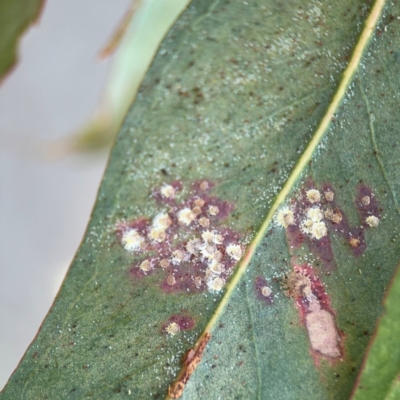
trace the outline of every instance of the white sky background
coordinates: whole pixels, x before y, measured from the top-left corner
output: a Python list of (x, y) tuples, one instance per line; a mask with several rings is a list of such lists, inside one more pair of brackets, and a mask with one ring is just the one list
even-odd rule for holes
[(45, 159), (39, 148), (45, 141), (60, 138), (80, 127), (88, 120), (98, 103), (111, 60), (100, 61), (96, 55), (108, 39), (130, 4), (130, 0), (47, 0), (39, 24), (30, 29), (20, 43), (20, 63), (0, 87), (0, 391), (35, 335), (51, 304), (84, 233), (107, 159), (108, 153), (93, 155), (72, 155), (56, 160)]

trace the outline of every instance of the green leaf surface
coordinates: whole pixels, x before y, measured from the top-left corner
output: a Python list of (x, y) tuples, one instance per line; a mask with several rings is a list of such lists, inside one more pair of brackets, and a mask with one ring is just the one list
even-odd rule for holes
[(378, 327), (365, 361), (354, 393), (352, 399), (356, 400), (381, 399), (394, 400), (400, 398), (400, 348), (399, 344), (400, 332), (400, 275), (399, 268), (389, 289), (384, 303), (385, 307), (385, 311), (378, 323)]
[(36, 21), (40, 13), (43, 6), (43, 0), (2, 0), (0, 3), (0, 83), (4, 76), (15, 65), (17, 58), (17, 51), (19, 38), (29, 25)]
[[(165, 398), (170, 387), (170, 396), (191, 399), (342, 399), (349, 398), (377, 319), (382, 313), (382, 299), (400, 258), (398, 196), (400, 191), (399, 104), (400, 83), (397, 78), (400, 53), (399, 4), (379, 1), (372, 5), (361, 1), (273, 1), (196, 0), (188, 7), (162, 43), (115, 144), (85, 237), (55, 302), (37, 336), (0, 397), (4, 399)], [(235, 267), (241, 249), (245, 254)]]

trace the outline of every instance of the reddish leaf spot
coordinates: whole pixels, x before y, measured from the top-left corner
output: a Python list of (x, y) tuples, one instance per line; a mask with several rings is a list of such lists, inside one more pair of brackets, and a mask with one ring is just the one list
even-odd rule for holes
[(162, 324), (162, 332), (164, 333), (167, 327), (168, 326), (173, 323), (176, 323), (179, 327), (181, 331), (185, 331), (193, 329), (195, 326), (195, 321), (191, 316), (184, 314), (175, 314), (170, 317), (169, 317), (167, 321)]
[[(291, 206), (293, 213), (294, 223), (286, 227), (287, 240), (292, 251), (307, 246), (310, 250), (324, 266), (327, 272), (332, 271), (336, 268), (330, 236), (333, 232), (345, 239), (349, 247), (355, 256), (359, 256), (363, 254), (366, 249), (366, 243), (364, 233), (365, 227), (371, 227), (365, 220), (371, 215), (379, 217), (379, 208), (370, 188), (362, 185), (359, 189), (356, 201), (357, 210), (363, 222), (363, 226), (359, 226), (351, 227), (343, 210), (338, 207), (336, 196), (336, 192), (332, 186), (325, 183), (320, 191), (320, 200), (312, 203), (306, 195), (311, 191), (319, 191), (310, 179), (308, 179), (298, 195), (292, 199)], [(324, 215), (322, 221), (326, 228), (325, 234), (317, 238), (307, 232), (303, 228), (307, 213), (311, 209), (319, 209)]]
[(254, 283), (255, 291), (256, 289), (257, 298), (262, 301), (269, 305), (273, 304), (273, 294), (271, 290), (268, 282), (264, 277), (260, 276), (259, 276), (255, 278)]
[(360, 185), (358, 188), (358, 191), (355, 203), (360, 217), (363, 223), (364, 227), (371, 227), (366, 223), (366, 219), (371, 216), (380, 217), (380, 211), (382, 211), (379, 206), (375, 197), (372, 191), (372, 189), (364, 185)]
[(192, 183), (188, 198), (179, 201), (177, 193), (183, 189), (181, 181), (163, 184), (160, 188), (153, 191), (153, 197), (160, 203), (165, 204), (156, 216), (141, 217), (132, 221), (118, 224), (117, 229), (117, 235), (123, 247), (134, 255), (140, 255), (144, 256), (131, 267), (130, 274), (136, 280), (156, 272), (160, 278), (159, 287), (166, 293), (196, 293), (206, 291), (218, 291), (222, 289), (243, 252), (243, 247), (240, 242), (240, 234), (222, 225), (233, 209), (233, 205), (215, 196), (210, 196), (209, 191), (216, 185), (207, 179)]

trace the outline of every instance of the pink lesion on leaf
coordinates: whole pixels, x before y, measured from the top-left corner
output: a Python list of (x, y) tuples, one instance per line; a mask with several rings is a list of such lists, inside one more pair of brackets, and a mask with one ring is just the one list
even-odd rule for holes
[[(344, 357), (343, 343), (344, 335), (338, 328), (336, 324), (336, 314), (331, 305), (330, 299), (320, 278), (316, 275), (312, 266), (308, 264), (299, 265), (298, 261), (307, 249), (314, 257), (313, 266), (321, 266), (323, 271), (330, 275), (337, 268), (332, 247), (331, 237), (333, 233), (345, 239), (354, 255), (358, 257), (363, 254), (367, 246), (364, 233), (366, 228), (375, 227), (379, 222), (380, 209), (371, 189), (364, 185), (359, 186), (355, 204), (363, 224), (351, 226), (343, 210), (338, 206), (337, 193), (331, 184), (324, 183), (320, 189), (314, 184), (311, 179), (307, 179), (300, 191), (292, 199), (288, 206), (282, 209), (282, 215), (277, 214), (276, 221), (285, 228), (293, 269), (285, 280), (287, 287), (286, 294), (295, 300), (300, 314), (301, 320), (307, 331), (312, 355), (317, 366), (322, 357), (334, 362)], [(311, 229), (314, 223), (318, 223), (320, 230), (318, 235)], [(371, 216), (376, 217), (368, 220)]]
[(310, 343), (310, 348), (315, 364), (319, 365), (321, 357), (332, 362), (339, 360), (343, 357), (343, 334), (339, 330), (336, 324), (336, 314), (331, 305), (330, 299), (320, 279), (316, 276), (312, 267), (309, 264), (301, 265), (294, 264), (293, 271), (286, 277), (286, 294), (295, 300), (300, 316), (301, 321), (306, 329)]
[(128, 231), (132, 229), (133, 229), (137, 230), (140, 235), (145, 236), (147, 235), (149, 225), (150, 225), (151, 221), (147, 217), (141, 216), (141, 217), (134, 219), (136, 220), (126, 221), (119, 221), (116, 225), (116, 232), (119, 239), (122, 239), (123, 234)]
[[(191, 293), (202, 292), (207, 291), (207, 280), (205, 276), (208, 266), (207, 260), (193, 254), (189, 254), (186, 250), (187, 240), (171, 250), (171, 255), (176, 250), (180, 250), (186, 254), (186, 258), (179, 263), (175, 264), (171, 262), (169, 266), (164, 271), (164, 277), (159, 287), (166, 293), (174, 293), (178, 292)], [(217, 275), (226, 282), (237, 262), (226, 253), (226, 248), (229, 243), (235, 242), (239, 242), (239, 235), (232, 230), (225, 228), (218, 231), (214, 230), (217, 234), (221, 234), (223, 238), (223, 242), (215, 247), (221, 254), (220, 262), (224, 267), (224, 271)], [(174, 284), (171, 284), (171, 280), (168, 279), (173, 276), (174, 278)]]
[[(345, 239), (354, 255), (358, 257), (362, 255), (366, 249), (366, 244), (364, 232), (366, 225), (365, 220), (368, 216), (373, 215), (379, 216), (379, 208), (371, 190), (365, 186), (360, 187), (356, 202), (357, 208), (362, 219), (364, 221), (363, 226), (351, 226), (344, 212), (337, 204), (336, 193), (333, 187), (329, 184), (322, 185), (322, 190), (318, 189), (311, 179), (308, 179), (298, 195), (293, 198), (290, 206), (293, 211), (294, 223), (286, 227), (286, 232), (288, 243), (292, 253), (303, 246), (307, 246), (316, 257), (324, 266), (327, 272), (333, 271), (336, 267), (331, 240), (331, 235), (333, 232)], [(322, 221), (326, 227), (326, 234), (318, 239), (307, 233), (301, 228), (304, 221), (307, 210), (318, 207), (324, 215)], [(321, 195), (320, 201), (312, 203), (308, 200), (306, 194), (310, 190), (319, 190)], [(363, 204), (361, 199), (365, 200), (365, 196), (371, 199), (368, 205)]]
[[(238, 232), (224, 226), (224, 222), (229, 216), (234, 208), (232, 204), (208, 193), (216, 186), (212, 181), (202, 180), (191, 184), (188, 197), (179, 199), (178, 193), (183, 191), (183, 184), (179, 181), (164, 184), (159, 188), (153, 191), (153, 196), (158, 204), (162, 205), (161, 216), (167, 215), (169, 220), (168, 227), (154, 238), (151, 231), (154, 227), (154, 217), (141, 217), (131, 221), (119, 223), (117, 227), (117, 236), (124, 247), (134, 255), (142, 254), (146, 258), (138, 260), (130, 269), (130, 276), (136, 280), (157, 273), (161, 290), (166, 293), (182, 293), (193, 294), (206, 291), (219, 291), (224, 286), (244, 249)], [(135, 246), (137, 241), (142, 241), (139, 246)]]
[(179, 327), (180, 331), (184, 331), (191, 330), (195, 327), (195, 319), (189, 315), (188, 316), (186, 313), (176, 314), (175, 314), (169, 317), (167, 321), (162, 324), (161, 332), (165, 332), (167, 327), (171, 325), (173, 323), (177, 324)]
[(331, 241), (329, 236), (326, 236), (317, 241), (309, 240), (309, 247), (312, 253), (316, 256), (318, 260), (322, 262), (328, 272), (334, 270), (336, 267), (335, 261), (333, 253)]
[[(344, 238), (349, 245), (355, 256), (361, 256), (366, 249), (366, 244), (365, 240), (364, 229), (360, 226), (351, 227), (345, 214), (343, 210), (338, 207), (336, 197), (336, 193), (332, 202), (326, 202), (332, 210), (337, 213), (340, 213), (341, 217), (341, 222), (334, 222), (331, 220), (327, 219), (327, 225), (330, 231), (332, 231), (336, 233), (340, 236)], [(335, 192), (332, 186), (328, 184), (324, 184), (323, 187), (324, 192), (329, 191), (335, 193)]]
[(380, 219), (380, 215), (382, 210), (377, 201), (375, 197), (371, 188), (363, 184), (361, 184), (358, 188), (357, 198), (356, 196), (355, 204), (359, 214), (360, 218), (362, 221), (364, 228), (368, 228), (370, 227), (366, 221), (368, 217), (374, 216)]
[(269, 305), (273, 304), (274, 295), (273, 294), (268, 281), (262, 276), (259, 276), (255, 278), (254, 282), (254, 286), (257, 296), (258, 299), (265, 303)]

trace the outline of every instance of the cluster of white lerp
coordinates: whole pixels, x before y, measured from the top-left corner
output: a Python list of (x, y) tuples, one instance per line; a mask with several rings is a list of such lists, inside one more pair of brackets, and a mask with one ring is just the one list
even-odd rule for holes
[(327, 235), (327, 228), (325, 222), (323, 221), (324, 215), (321, 209), (317, 206), (307, 209), (306, 214), (306, 218), (302, 222), (301, 229), (306, 233), (318, 240)]
[[(367, 217), (365, 221), (370, 227), (377, 227), (380, 221), (378, 217), (373, 215), (371, 215)], [(370, 196), (369, 196), (366, 195), (361, 198), (361, 202), (363, 206), (367, 206), (370, 204), (371, 200)]]
[[(220, 276), (225, 270), (225, 266), (223, 262), (223, 254), (217, 247), (217, 245), (221, 245), (224, 239), (222, 235), (216, 231), (206, 230), (201, 233), (201, 238), (193, 238), (187, 242), (186, 249), (189, 254), (201, 259), (207, 263), (207, 267), (204, 278), (200, 277), (195, 277), (195, 282), (196, 286), (200, 286), (203, 278), (209, 290), (210, 291), (219, 291), (225, 286), (225, 280)], [(225, 251), (230, 258), (238, 262), (242, 256), (242, 249), (239, 244), (231, 243), (226, 246)]]
[[(316, 205), (307, 209), (300, 222), (300, 226), (303, 232), (318, 240), (327, 235), (327, 228), (324, 221), (324, 214), (318, 204), (321, 200), (321, 195), (319, 191), (315, 189), (309, 189), (306, 193), (307, 200), (311, 203)], [(286, 206), (278, 211), (275, 220), (277, 224), (286, 228), (291, 225), (295, 225), (296, 222), (293, 211)], [(330, 201), (334, 200), (332, 196), (333, 192), (325, 192), (325, 198)]]
[[(311, 189), (306, 192), (307, 201), (314, 205), (306, 209), (300, 224), (301, 230), (305, 233), (318, 240), (327, 235), (327, 228), (323, 218), (328, 219), (336, 224), (342, 222), (342, 214), (337, 209), (336, 211), (329, 207), (324, 211), (320, 208), (319, 204), (321, 201), (321, 193), (315, 189)], [(276, 213), (275, 220), (277, 224), (286, 228), (291, 225), (295, 225), (295, 219), (293, 211), (287, 207), (283, 207)], [(371, 227), (376, 227), (379, 223), (379, 218), (373, 215), (366, 217), (365, 222)], [(324, 193), (325, 198), (328, 203), (333, 201), (334, 197), (334, 192), (329, 190)], [(361, 201), (363, 205), (368, 205), (370, 202), (370, 196), (364, 196)]]
[[(167, 213), (159, 213), (154, 218), (147, 237), (150, 241), (158, 242), (162, 242), (167, 238), (166, 231), (171, 225), (172, 221), (170, 217)], [(134, 252), (143, 251), (146, 247), (147, 244), (146, 237), (140, 234), (137, 229), (132, 228), (124, 231), (121, 242), (124, 248), (128, 251)]]
[[(327, 228), (324, 221), (324, 214), (318, 204), (321, 200), (321, 195), (319, 191), (315, 189), (311, 189), (306, 192), (307, 199), (311, 203), (316, 205), (307, 209), (300, 222), (300, 226), (303, 232), (318, 240), (327, 235)], [(277, 224), (287, 228), (287, 227), (296, 223), (293, 211), (287, 207), (285, 207), (279, 210), (275, 218)], [(325, 198), (333, 200), (332, 196), (333, 192), (326, 192)]]
[(180, 326), (175, 322), (171, 322), (166, 326), (165, 330), (169, 335), (174, 336), (180, 332)]
[[(306, 217), (302, 222), (301, 227), (304, 232), (308, 234), (312, 237), (318, 240), (327, 235), (327, 228), (323, 220), (324, 214), (318, 205), (306, 209)], [(306, 196), (309, 202), (313, 204), (315, 203), (318, 204), (321, 200), (321, 195), (319, 191), (315, 189), (311, 189), (306, 192)]]
[[(204, 278), (199, 276), (193, 277), (196, 286), (200, 287), (204, 279), (209, 291), (218, 292), (225, 286), (225, 280), (221, 276), (225, 271), (222, 252), (218, 250), (217, 245), (221, 246), (224, 240), (223, 236), (215, 230), (203, 230), (199, 237), (193, 238), (186, 243), (186, 251), (178, 249), (171, 252), (170, 258), (163, 259), (159, 262), (159, 266), (164, 269), (172, 265), (178, 265), (182, 262), (188, 262), (194, 254), (195, 257), (193, 262), (202, 261), (207, 263), (207, 267)], [(153, 219), (152, 224), (146, 237), (140, 234), (137, 229), (132, 228), (124, 231), (121, 242), (123, 246), (127, 251), (134, 252), (144, 251), (149, 243), (148, 241), (160, 243), (165, 241), (167, 237), (166, 231), (173, 223), (172, 219), (168, 213), (159, 213)], [(176, 212), (176, 218), (179, 224), (188, 226), (197, 220), (198, 225), (203, 229), (209, 227), (211, 221), (205, 216), (197, 219), (199, 215), (203, 213), (203, 209), (205, 202), (203, 199), (199, 198), (195, 200), (192, 208), (184, 207)], [(242, 256), (242, 247), (236, 243), (229, 243), (225, 249), (225, 253), (233, 260), (238, 261)], [(175, 198), (175, 189), (170, 185), (164, 185), (161, 189), (161, 195), (165, 198)], [(138, 267), (145, 273), (151, 270), (154, 266), (153, 261), (145, 260)], [(210, 205), (205, 212), (209, 216), (216, 216), (219, 212), (218, 207), (214, 205)], [(167, 279), (167, 283), (172, 286), (176, 284), (176, 280), (173, 275), (169, 275)]]
[(144, 249), (146, 244), (145, 242), (145, 238), (135, 229), (129, 229), (124, 232), (121, 241), (124, 248), (128, 251), (139, 251)]
[[(202, 208), (205, 204), (205, 200), (199, 198), (194, 201), (194, 205), (192, 208), (186, 207), (179, 210), (176, 215), (177, 219), (180, 224), (188, 226), (192, 224), (198, 217), (203, 211)], [(169, 199), (173, 199), (175, 196), (175, 189), (170, 185), (164, 185), (160, 191), (163, 198)], [(214, 216), (218, 215), (220, 211), (218, 207), (214, 205), (210, 205), (207, 210), (207, 214), (210, 216)], [(198, 219), (199, 225), (205, 228), (210, 226), (210, 219), (204, 216)], [(200, 185), (201, 190), (208, 190), (208, 183), (203, 181)]]
[[(154, 218), (149, 232), (147, 237), (150, 241), (160, 243), (165, 241), (167, 237), (166, 231), (172, 224), (172, 219), (168, 213), (159, 213)], [(183, 225), (188, 226), (203, 212), (202, 208), (206, 202), (203, 199), (199, 198), (195, 200), (193, 208), (184, 207), (176, 212), (176, 216), (179, 223)], [(122, 244), (126, 250), (134, 252), (143, 250), (146, 246), (146, 237), (142, 236), (136, 229), (132, 228), (125, 231), (122, 238)], [(169, 185), (163, 185), (160, 191), (163, 198), (172, 199), (175, 197), (175, 190), (173, 186)], [(199, 225), (204, 228), (209, 227), (211, 221), (206, 217), (201, 217), (198, 221)], [(211, 216), (216, 216), (219, 212), (218, 207), (212, 205), (208, 207), (207, 214)]]

